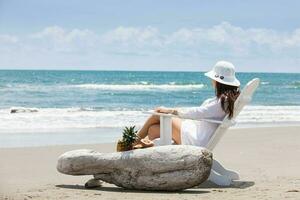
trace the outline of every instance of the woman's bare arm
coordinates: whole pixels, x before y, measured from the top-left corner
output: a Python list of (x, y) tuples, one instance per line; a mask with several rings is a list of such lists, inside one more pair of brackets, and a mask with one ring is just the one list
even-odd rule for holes
[(172, 114), (177, 115), (178, 113), (179, 112), (175, 109), (173, 108), (169, 108), (159, 107), (155, 109), (156, 112), (168, 114)]

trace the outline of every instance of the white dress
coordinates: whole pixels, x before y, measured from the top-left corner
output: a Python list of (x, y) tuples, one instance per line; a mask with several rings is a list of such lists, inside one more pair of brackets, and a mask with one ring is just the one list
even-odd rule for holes
[[(201, 121), (187, 120), (183, 120), (181, 126), (181, 144), (186, 145), (192, 145), (206, 147), (211, 137), (217, 128), (219, 124), (212, 123)], [(226, 115), (221, 106), (221, 100), (216, 97), (203, 101), (203, 104), (199, 107), (193, 107), (185, 109), (179, 109), (177, 110), (180, 117), (198, 120), (203, 118), (208, 119), (219, 120), (223, 120)]]

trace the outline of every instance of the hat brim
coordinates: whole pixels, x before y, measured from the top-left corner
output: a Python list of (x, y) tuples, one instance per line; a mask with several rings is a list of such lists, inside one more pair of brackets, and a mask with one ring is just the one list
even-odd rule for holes
[(204, 75), (216, 81), (226, 85), (235, 86), (239, 87), (240, 86), (240, 82), (239, 80), (235, 78), (233, 81), (229, 81), (223, 80), (219, 78), (215, 77), (215, 75), (216, 75), (214, 71), (208, 71), (210, 72), (206, 72)]

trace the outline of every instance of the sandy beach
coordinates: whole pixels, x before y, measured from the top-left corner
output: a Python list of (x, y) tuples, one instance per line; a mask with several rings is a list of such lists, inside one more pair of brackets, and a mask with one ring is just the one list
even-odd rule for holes
[[(20, 1), (0, 0), (0, 200), (160, 200), (300, 200), (300, 11), (300, 0), (274, 1), (185, 1), (134, 0), (130, 1), (86, 1), (36, 0)], [(206, 146), (213, 152), (190, 146), (168, 146), (118, 153), (116, 149), (123, 150), (137, 138), (162, 138), (158, 144), (171, 144), (171, 130), (173, 141), (178, 144)], [(149, 146), (146, 141), (135, 148)], [(83, 176), (73, 176), (65, 174), (90, 174)], [(96, 180), (101, 178), (112, 183)]]
[(135, 191), (122, 189), (110, 184), (104, 183), (102, 187), (91, 189), (85, 189), (83, 185), (91, 176), (69, 176), (61, 174), (56, 170), (57, 157), (64, 152), (71, 150), (84, 148), (93, 149), (102, 152), (114, 152), (114, 144), (73, 145), (57, 146), (14, 148), (0, 148), (0, 199), (201, 199), (300, 199), (300, 173), (299, 169), (300, 163), (299, 157), (300, 153), (300, 126), (288, 126), (290, 127), (254, 128), (248, 128), (230, 129), (219, 144), (214, 151), (214, 157), (223, 163), (225, 167), (238, 171), (241, 176), (241, 180), (237, 181), (230, 187), (219, 187), (207, 181), (199, 187), (179, 192), (155, 192)]

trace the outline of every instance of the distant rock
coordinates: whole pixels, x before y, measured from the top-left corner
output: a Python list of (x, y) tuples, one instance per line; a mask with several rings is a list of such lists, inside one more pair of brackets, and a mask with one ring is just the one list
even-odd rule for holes
[(31, 108), (17, 107), (13, 107), (10, 109), (10, 113), (13, 113), (11, 114), (16, 113), (29, 113), (38, 112), (38, 109), (36, 108)]
[[(209, 177), (212, 164), (212, 153), (204, 148), (194, 146), (182, 145), (171, 145), (167, 146), (152, 147), (145, 149), (140, 149), (123, 152), (111, 153), (101, 153), (91, 150), (86, 149), (70, 151), (65, 153), (59, 157), (57, 165), (57, 170), (62, 173), (72, 175), (94, 175), (94, 180), (101, 180), (124, 188), (146, 190), (181, 190), (193, 187), (199, 185)], [(87, 184), (93, 182), (91, 179)]]

